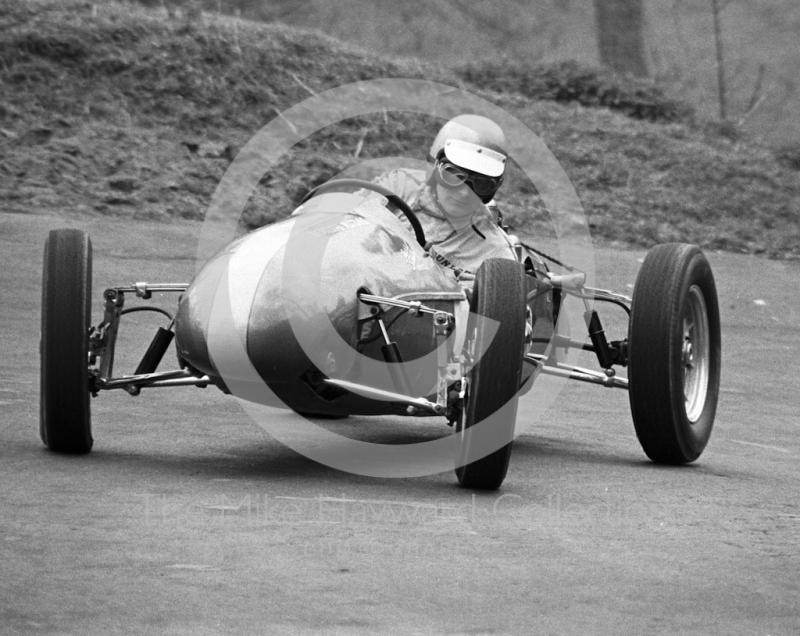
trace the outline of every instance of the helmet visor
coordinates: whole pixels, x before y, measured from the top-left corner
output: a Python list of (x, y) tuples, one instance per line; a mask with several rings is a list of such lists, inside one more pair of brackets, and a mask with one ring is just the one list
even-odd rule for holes
[(447, 160), (460, 167), (471, 172), (493, 177), (499, 177), (503, 175), (507, 156), (490, 148), (466, 141), (455, 139), (446, 139), (443, 150)]

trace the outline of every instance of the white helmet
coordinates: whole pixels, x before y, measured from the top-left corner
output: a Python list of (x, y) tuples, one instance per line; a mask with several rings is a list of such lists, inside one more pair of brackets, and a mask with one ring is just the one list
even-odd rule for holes
[(482, 116), (469, 114), (458, 116), (449, 121), (441, 128), (433, 142), (429, 152), (428, 161), (433, 162), (444, 157), (450, 162), (466, 170), (491, 177), (499, 177), (503, 175), (507, 159), (506, 142), (502, 129), (494, 122)]

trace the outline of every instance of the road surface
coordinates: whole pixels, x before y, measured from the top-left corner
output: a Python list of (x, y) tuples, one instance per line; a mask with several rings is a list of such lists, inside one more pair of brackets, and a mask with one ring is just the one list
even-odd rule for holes
[[(742, 256), (709, 254), (718, 282), (723, 314), (723, 380), (717, 424), (706, 452), (695, 465), (670, 469), (649, 463), (637, 444), (625, 392), (572, 383), (560, 394), (558, 405), (515, 442), (508, 478), (500, 492), (477, 494), (457, 488), (453, 473), (409, 479), (378, 479), (355, 476), (317, 465), (268, 437), (230, 398), (213, 389), (150, 390), (135, 398), (122, 392), (93, 399), (94, 451), (85, 457), (65, 457), (48, 452), (38, 438), (38, 331), (42, 245), (49, 229), (65, 226), (88, 228), (95, 246), (95, 307), (99, 318), (101, 289), (108, 284), (191, 279), (197, 225), (0, 214), (1, 287), (0, 378), (0, 631), (4, 634), (549, 634), (800, 634), (800, 421), (796, 388), (800, 367), (800, 266)], [(446, 426), (433, 418), (352, 418), (324, 424), (342, 434), (382, 443), (417, 442), (445, 434)], [(623, 291), (634, 282), (643, 251), (598, 250), (599, 285)], [(154, 315), (133, 314), (121, 335), (119, 368), (133, 368), (160, 320)]]

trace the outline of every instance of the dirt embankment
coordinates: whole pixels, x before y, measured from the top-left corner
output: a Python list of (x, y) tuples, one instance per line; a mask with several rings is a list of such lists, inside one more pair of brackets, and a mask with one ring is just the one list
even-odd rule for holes
[[(800, 174), (796, 157), (777, 157), (768, 149), (742, 138), (734, 128), (700, 123), (655, 90), (648, 91), (574, 68), (551, 69), (534, 78), (509, 77), (378, 57), (314, 32), (205, 14), (192, 18), (169, 18), (164, 10), (112, 3), (0, 0), (0, 207), (18, 213), (54, 212), (115, 215), (137, 218), (201, 218), (220, 178), (240, 147), (279, 112), (321, 91), (359, 80), (384, 77), (419, 77), (467, 88), (506, 108), (544, 139), (572, 179), (596, 239), (646, 247), (665, 241), (688, 241), (708, 248), (763, 254), (778, 258), (800, 258)], [(440, 123), (433, 118), (389, 113), (345, 121), (296, 146), (258, 185), (242, 220), (250, 228), (285, 216), (308, 188), (365, 159), (390, 156), (424, 157), (426, 145)], [(525, 234), (552, 235), (548, 214), (531, 183), (513, 168), (503, 192), (503, 205), (514, 229)], [(586, 108), (586, 95), (605, 96)]]

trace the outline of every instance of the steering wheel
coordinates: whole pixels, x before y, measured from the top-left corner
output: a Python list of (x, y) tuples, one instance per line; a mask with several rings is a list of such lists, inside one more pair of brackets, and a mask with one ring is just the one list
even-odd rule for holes
[(347, 178), (329, 181), (314, 188), (305, 195), (301, 202), (302, 205), (315, 196), (341, 187), (356, 187), (370, 190), (378, 193), (387, 198), (390, 204), (403, 212), (413, 229), (418, 243), (424, 249), (426, 245), (426, 240), (422, 226), (417, 216), (407, 204), (398, 196), (383, 186), (364, 180)]

